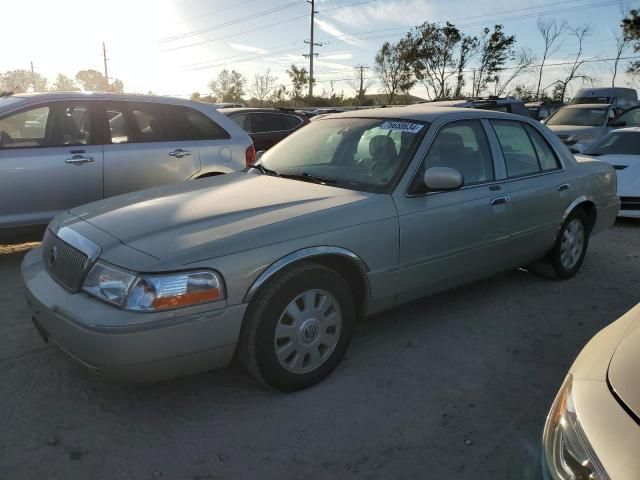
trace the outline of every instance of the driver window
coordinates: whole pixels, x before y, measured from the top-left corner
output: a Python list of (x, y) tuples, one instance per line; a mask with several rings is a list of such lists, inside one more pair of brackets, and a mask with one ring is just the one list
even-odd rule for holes
[(45, 138), (46, 128), (49, 116), (49, 106), (35, 108), (17, 113), (4, 118), (0, 119), (0, 148), (38, 147), (46, 145)]
[(456, 169), (462, 173), (465, 186), (488, 182), (494, 180), (495, 176), (492, 157), (487, 138), (480, 120), (466, 120), (449, 123), (438, 132), (420, 169), (417, 181), (422, 186), (422, 190), (426, 190), (423, 184), (422, 178), (427, 169), (434, 167), (448, 167)]

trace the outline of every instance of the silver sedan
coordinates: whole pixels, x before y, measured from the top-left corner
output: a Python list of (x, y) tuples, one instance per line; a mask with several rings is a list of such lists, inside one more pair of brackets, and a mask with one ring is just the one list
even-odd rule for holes
[(27, 254), (21, 267), (34, 322), (41, 334), (98, 374), (124, 379), (155, 380), (209, 370), (227, 365), (235, 354), (254, 378), (286, 392), (317, 384), (338, 365), (348, 346), (356, 319), (505, 270), (545, 259), (563, 280), (576, 274), (585, 257), (590, 236), (612, 226), (619, 208), (614, 168), (596, 160), (577, 162), (560, 140), (541, 124), (523, 117), (495, 112), (419, 105), (330, 115), (295, 133), (263, 155), (258, 163), (242, 172), (124, 195), (73, 209), (55, 218), (48, 228), (42, 247)]

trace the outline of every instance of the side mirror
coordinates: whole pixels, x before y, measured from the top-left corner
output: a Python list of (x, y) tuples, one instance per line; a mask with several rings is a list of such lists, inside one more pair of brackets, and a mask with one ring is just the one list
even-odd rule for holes
[(427, 188), (432, 191), (446, 191), (455, 190), (461, 188), (463, 184), (463, 176), (461, 172), (453, 168), (447, 167), (432, 167), (427, 169), (424, 175), (424, 182)]
[(586, 149), (586, 147), (582, 144), (578, 143), (570, 147), (570, 151), (575, 154), (582, 154)]
[(262, 157), (265, 152), (265, 150), (261, 150), (256, 153), (256, 161), (257, 161)]
[(609, 123), (609, 126), (614, 127), (625, 127), (627, 124), (627, 122), (623, 121), (611, 121), (613, 122)]

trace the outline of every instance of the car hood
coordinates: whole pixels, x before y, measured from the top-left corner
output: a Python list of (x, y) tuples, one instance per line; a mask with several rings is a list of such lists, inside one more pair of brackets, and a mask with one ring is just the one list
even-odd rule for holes
[(611, 387), (620, 400), (635, 414), (637, 418), (640, 418), (640, 377), (638, 373), (640, 369), (640, 314), (636, 314), (635, 319), (619, 343), (615, 350), (608, 369), (608, 380)]
[(604, 155), (596, 157), (599, 160), (610, 164), (616, 169), (618, 184), (618, 194), (621, 196), (640, 196), (640, 155)]
[[(221, 241), (280, 222), (360, 201), (376, 195), (367, 193), (252, 173), (239, 172), (230, 174), (135, 192), (107, 199), (73, 209), (69, 212), (129, 246), (161, 260), (173, 256), (185, 257), (188, 251), (192, 252), (204, 245), (210, 246)], [(246, 244), (236, 249), (248, 248)], [(287, 232), (291, 236), (297, 232)]]

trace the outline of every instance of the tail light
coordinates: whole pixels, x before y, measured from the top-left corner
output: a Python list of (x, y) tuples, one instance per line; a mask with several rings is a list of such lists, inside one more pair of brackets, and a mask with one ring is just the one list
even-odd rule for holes
[(256, 161), (256, 152), (255, 147), (252, 143), (246, 150), (246, 166), (250, 166), (254, 164)]

